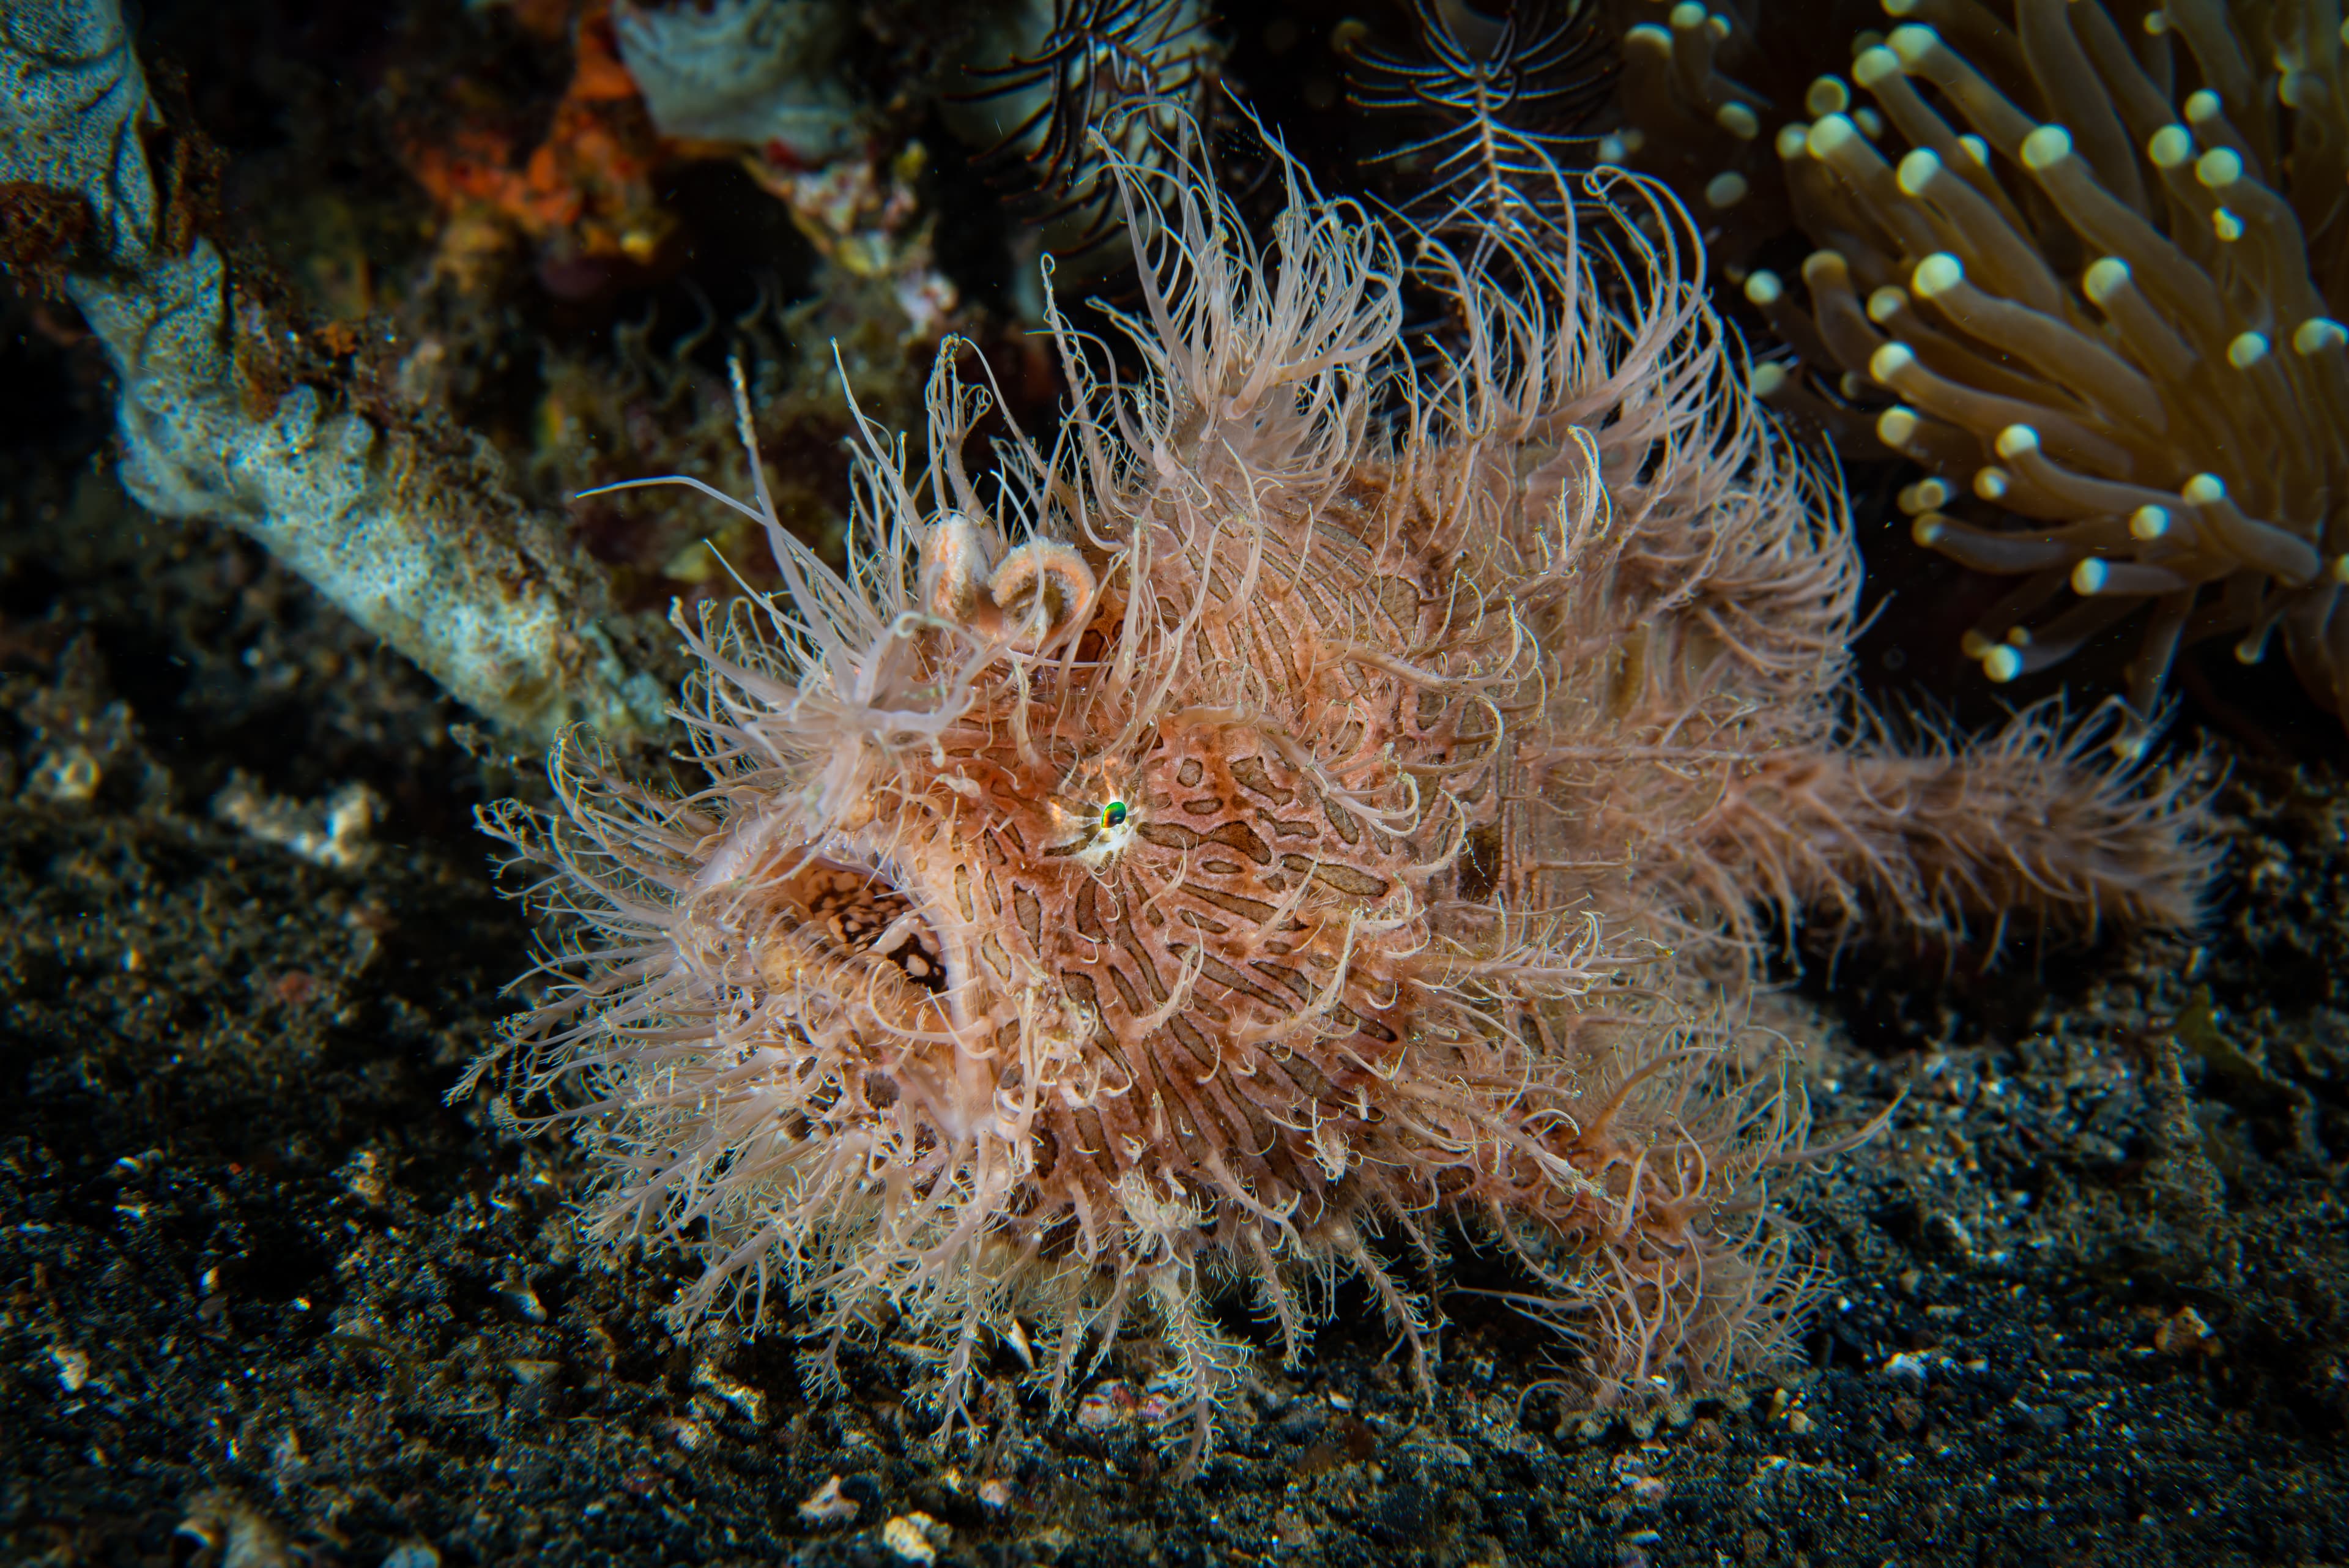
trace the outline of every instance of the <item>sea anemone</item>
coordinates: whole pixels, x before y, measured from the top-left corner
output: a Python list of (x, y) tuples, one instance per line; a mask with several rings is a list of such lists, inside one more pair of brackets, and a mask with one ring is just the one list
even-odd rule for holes
[[(1714, 269), (1733, 280), (1742, 279), (1757, 252), (1783, 235), (1792, 222), (1771, 133), (1806, 102), (1806, 85), (1848, 59), (1848, 41), (1874, 10), (1865, 0), (1822, 0), (1795, 13), (1729, 0), (1679, 0), (1661, 8), (1662, 21), (1641, 21), (1623, 26), (1617, 125), (1599, 144), (1599, 161), (1633, 167), (1669, 184), (1699, 219)], [(1648, 8), (1626, 6), (1616, 12), (1619, 21)]]
[(2241, 660), (2258, 661), (2279, 628), (2298, 678), (2320, 704), (2349, 716), (2349, 334), (2333, 317), (2349, 274), (2342, 183), (2349, 155), (2349, 104), (2338, 16), (2287, 5), (2117, 6), (2020, 0), (2009, 11), (1886, 0), (1899, 26), (1859, 37), (1848, 80), (1823, 76), (1805, 95), (1814, 119), (1775, 129), (1786, 200), (1816, 249), (1801, 267), (1810, 308), (1774, 272), (1753, 272), (1744, 289), (1819, 379), (1761, 370), (1768, 398), (1851, 433), (1855, 425), (1929, 471), (1902, 493), (1917, 540), (1970, 566), (2022, 579), (1968, 634), (1965, 649), (1994, 682), (2048, 668), (2125, 621), (2140, 628), (2128, 678), (2131, 705), (2147, 713), (2181, 645), (2230, 636)]
[(1050, 452), (1013, 437), (976, 478), (960, 456), (987, 400), (943, 351), (931, 387), (927, 470), (909, 477), (902, 444), (864, 425), (848, 570), (835, 575), (774, 521), (765, 490), (731, 506), (765, 524), (782, 585), (679, 624), (702, 672), (682, 709), (705, 784), (678, 795), (574, 738), (553, 755), (554, 809), (498, 811), (488, 825), (549, 872), (539, 897), (581, 935), (545, 959), (546, 995), (499, 1053), (513, 1103), (579, 1131), (604, 1175), (587, 1223), (601, 1242), (679, 1245), (702, 1262), (679, 1319), (732, 1303), (757, 1318), (778, 1283), (796, 1301), (820, 1381), (860, 1335), (922, 1348), (946, 1428), (981, 1421), (995, 1342), (1015, 1344), (1058, 1411), (1123, 1327), (1154, 1327), (1185, 1397), (1194, 1456), (1251, 1352), (1213, 1303), (1247, 1293), (1292, 1361), (1350, 1276), (1424, 1364), (1440, 1314), (1402, 1265), (1433, 1267), (1455, 1228), (1495, 1242), (1526, 1275), (1516, 1298), (1577, 1335), (1578, 1384), (1595, 1401), (1714, 1383), (1779, 1351), (1807, 1290), (1769, 1195), (1772, 1174), (1815, 1155), (1800, 1091), (1744, 1009), (1750, 968), (1771, 926), (1813, 906), (1931, 928), (1986, 913), (2075, 923), (2189, 921), (2204, 865), (2192, 799), (2084, 763), (2077, 737), (2030, 722), (1991, 744), (1902, 754), (1843, 703), (1857, 571), (1834, 472), (1751, 400), (1740, 358), (1683, 267), (1695, 259), (1678, 205), (1657, 185), (1615, 172), (1582, 179), (1553, 250), (1490, 230), (1464, 253), (1423, 239), (1407, 265), (1454, 305), (1440, 344), (1401, 342), (1405, 258), (1381, 223), (1286, 171), (1288, 205), (1260, 248), (1182, 134), (1144, 162), (1106, 151), (1138, 249), (1138, 305), (1112, 317), (1143, 366), (1135, 379), (1052, 310), (1071, 404)]

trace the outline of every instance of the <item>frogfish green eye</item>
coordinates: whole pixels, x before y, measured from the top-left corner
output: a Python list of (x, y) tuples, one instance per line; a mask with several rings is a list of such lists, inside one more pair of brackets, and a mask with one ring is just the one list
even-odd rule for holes
[(1102, 814), (1102, 825), (1104, 828), (1114, 829), (1123, 826), (1129, 815), (1127, 805), (1123, 801), (1112, 801), (1104, 807)]

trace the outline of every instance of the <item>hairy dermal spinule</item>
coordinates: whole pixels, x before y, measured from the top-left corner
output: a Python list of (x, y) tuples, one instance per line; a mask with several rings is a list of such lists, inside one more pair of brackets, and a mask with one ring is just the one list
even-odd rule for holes
[(590, 1222), (604, 1241), (683, 1246), (705, 1265), (679, 1314), (792, 1296), (822, 1373), (856, 1335), (926, 1346), (947, 1425), (980, 1420), (999, 1334), (1017, 1345), (1058, 1410), (1123, 1326), (1154, 1330), (1187, 1397), (1195, 1453), (1249, 1352), (1213, 1303), (1244, 1293), (1294, 1359), (1345, 1277), (1360, 1280), (1423, 1361), (1439, 1317), (1421, 1281), (1455, 1228), (1492, 1240), (1526, 1272), (1522, 1300), (1571, 1329), (1591, 1398), (1713, 1382), (1773, 1355), (1807, 1292), (1765, 1184), (1811, 1147), (1801, 1098), (1741, 1009), (1754, 950), (1806, 905), (1929, 926), (2010, 913), (2074, 923), (2189, 920), (2204, 859), (2178, 786), (2089, 766), (2085, 737), (2029, 718), (1991, 743), (1902, 754), (1843, 704), (1857, 570), (1833, 471), (1793, 445), (1745, 392), (1744, 367), (1692, 280), (1684, 216), (1659, 186), (1619, 173), (1589, 177), (1571, 227), (1414, 243), (1409, 264), (1454, 306), (1441, 354), (1401, 351), (1402, 253), (1382, 224), (1288, 178), (1288, 206), (1260, 249), (1185, 140), (1147, 164), (1111, 156), (1139, 251), (1138, 306), (1114, 318), (1144, 363), (1130, 380), (1055, 313), (1071, 407), (1050, 452), (1014, 439), (978, 477), (960, 460), (986, 399), (939, 358), (926, 472), (909, 482), (902, 446), (866, 426), (849, 568), (835, 576), (755, 501), (784, 581), (687, 631), (703, 674), (684, 706), (706, 784), (683, 796), (632, 781), (576, 740), (556, 750), (553, 811), (504, 810), (492, 826), (551, 871), (542, 897), (585, 934), (545, 964), (554, 983), (505, 1049), (510, 1090), (584, 1133), (605, 1174)]

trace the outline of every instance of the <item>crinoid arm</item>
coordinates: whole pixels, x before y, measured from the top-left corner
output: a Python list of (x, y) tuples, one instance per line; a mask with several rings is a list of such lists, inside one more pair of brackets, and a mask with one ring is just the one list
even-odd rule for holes
[(1491, 18), (1453, 0), (1413, 0), (1417, 48), (1358, 47), (1349, 62), (1350, 97), (1358, 108), (1422, 128), (1424, 133), (1378, 151), (1370, 162), (1403, 167), (1418, 185), (1404, 207), (1413, 219), (1434, 234), (1547, 232), (1560, 221), (1576, 200), (1571, 170), (1596, 146), (1597, 138), (1575, 134), (1608, 98), (1617, 71), (1612, 41), (1598, 6), (1577, 0), (1529, 0)]
[(1119, 248), (1123, 237), (1111, 163), (1096, 149), (1105, 137), (1126, 159), (1148, 162), (1178, 122), (1201, 112), (1221, 56), (1204, 0), (1054, 0), (1041, 34), (996, 63), (967, 67), (975, 87), (956, 104), (957, 119), (991, 124), (995, 138), (976, 161), (990, 178), (1011, 188), (1063, 256)]

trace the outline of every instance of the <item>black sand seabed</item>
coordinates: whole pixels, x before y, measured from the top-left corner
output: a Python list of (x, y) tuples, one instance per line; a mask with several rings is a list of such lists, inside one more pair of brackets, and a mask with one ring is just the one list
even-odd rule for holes
[[(8, 452), (0, 519), (0, 1557), (24, 1563), (2314, 1563), (2349, 1560), (2349, 1256), (2339, 1155), (2349, 1137), (2349, 796), (2333, 778), (2230, 758), (2222, 905), (2204, 938), (2010, 958), (1987, 978), (1903, 954), (1816, 964), (1790, 998), (1823, 1127), (1856, 1127), (1910, 1085), (1889, 1133), (1789, 1196), (1834, 1283), (1805, 1341), (1807, 1368), (1630, 1425), (1568, 1413), (1540, 1384), (1552, 1345), (1483, 1297), (1455, 1293), (1433, 1402), (1400, 1377), (1367, 1303), (1349, 1297), (1301, 1373), (1266, 1373), (1199, 1480), (1178, 1483), (1110, 1389), (1101, 1427), (1046, 1423), (1002, 1355), (995, 1436), (978, 1453), (934, 1451), (888, 1348), (854, 1363), (848, 1399), (811, 1402), (784, 1335), (678, 1343), (657, 1323), (678, 1277), (665, 1262), (583, 1262), (566, 1217), (577, 1169), (563, 1146), (500, 1137), (483, 1104), (442, 1097), (492, 1029), (531, 939), (467, 819), (471, 803), (531, 784), (531, 760), (502, 757), (419, 676), (233, 536), (151, 521), (122, 500), (93, 431), (49, 428)], [(213, 814), (242, 772), (245, 798), (313, 806), (359, 783), (382, 802), (365, 864), (336, 870)], [(1104, 1376), (1147, 1379), (1150, 1346), (1133, 1345)]]

